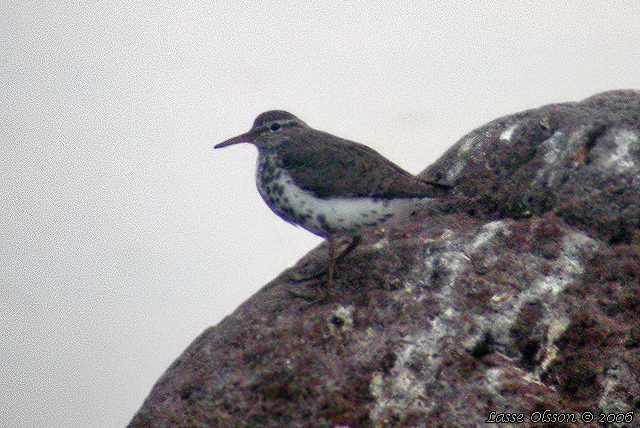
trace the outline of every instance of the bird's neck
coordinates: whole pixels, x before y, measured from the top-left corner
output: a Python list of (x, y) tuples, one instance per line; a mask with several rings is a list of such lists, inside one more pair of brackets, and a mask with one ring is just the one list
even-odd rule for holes
[(263, 150), (260, 150), (258, 155), (256, 175), (256, 180), (258, 183), (272, 180), (274, 175), (278, 169), (282, 168), (281, 163), (275, 153)]

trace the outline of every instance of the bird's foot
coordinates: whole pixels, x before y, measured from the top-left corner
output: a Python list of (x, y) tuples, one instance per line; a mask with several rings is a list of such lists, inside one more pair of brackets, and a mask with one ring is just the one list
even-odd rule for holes
[(287, 291), (292, 297), (301, 299), (306, 301), (311, 302), (317, 301), (322, 294), (318, 289), (312, 290), (308, 287), (297, 284), (287, 289)]
[(295, 284), (295, 288), (308, 288), (313, 282), (317, 291), (319, 285), (324, 285), (323, 292), (316, 291), (313, 296), (308, 293), (292, 289), (288, 290), (290, 294), (295, 297), (307, 300), (317, 300), (319, 294), (325, 296), (334, 289), (334, 277), (336, 264), (357, 247), (361, 240), (361, 236), (354, 236), (339, 252), (335, 242), (330, 239), (328, 243), (329, 263), (327, 266), (320, 268), (313, 266), (311, 270), (308, 265), (301, 266), (301, 269), (292, 270), (287, 273), (287, 279)]
[(324, 282), (323, 279), (327, 277), (327, 267), (325, 266), (320, 267), (316, 264), (309, 263), (308, 265), (304, 265), (296, 269), (292, 269), (286, 273), (285, 279), (289, 284), (286, 291), (295, 298), (300, 298), (307, 301), (315, 301), (320, 293), (319, 289)]
[(317, 267), (307, 268), (307, 266), (304, 266), (300, 269), (291, 269), (291, 271), (286, 273), (286, 281), (293, 283), (306, 283), (313, 282), (327, 275), (327, 267)]

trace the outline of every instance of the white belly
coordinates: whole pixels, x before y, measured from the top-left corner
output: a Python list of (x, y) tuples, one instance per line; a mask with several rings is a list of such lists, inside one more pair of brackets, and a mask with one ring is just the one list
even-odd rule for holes
[(278, 179), (272, 181), (266, 186), (261, 186), (261, 180), (257, 180), (258, 190), (269, 207), (283, 219), (306, 229), (322, 237), (345, 235), (354, 235), (360, 233), (364, 229), (379, 226), (389, 221), (396, 221), (410, 214), (419, 204), (424, 199), (376, 199), (367, 197), (359, 198), (330, 198), (324, 199), (315, 197), (309, 192), (295, 186), (291, 178), (285, 171), (281, 171)]

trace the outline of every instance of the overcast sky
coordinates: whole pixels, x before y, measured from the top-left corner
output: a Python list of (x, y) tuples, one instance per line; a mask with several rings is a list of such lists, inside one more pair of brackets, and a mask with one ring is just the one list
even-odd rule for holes
[(609, 89), (640, 88), (640, 5), (637, 1), (485, 2), (388, 2), (354, 1), (296, 2), (216, 1), (76, 2), (8, 0), (0, 4), (0, 134), (3, 154), (0, 158), (0, 384), (0, 427), (124, 427), (158, 378), (200, 332), (217, 323), (272, 278), (320, 243), (320, 239), (279, 219), (262, 203), (254, 184), (256, 150), (248, 144), (213, 152), (213, 144), (248, 130), (257, 113), (274, 108), (290, 110), (313, 127), (368, 144), (414, 174), (420, 172), (467, 132), (497, 117), (554, 102), (576, 101)]

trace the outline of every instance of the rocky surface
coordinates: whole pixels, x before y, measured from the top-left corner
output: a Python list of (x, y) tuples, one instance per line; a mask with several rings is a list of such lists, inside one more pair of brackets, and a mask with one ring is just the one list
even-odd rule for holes
[(455, 185), (447, 199), (392, 230), (369, 232), (361, 245), (339, 262), (333, 290), (323, 290), (318, 280), (301, 281), (301, 277), (327, 266), (327, 249), (325, 243), (265, 287), (217, 326), (205, 330), (160, 378), (129, 427), (478, 427), (491, 418), (500, 426), (640, 426), (640, 91), (611, 91), (574, 103), (551, 105), (498, 119), (466, 135), (422, 175)]

